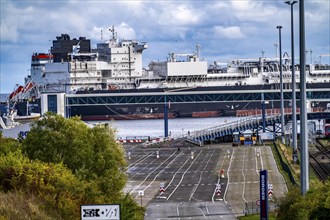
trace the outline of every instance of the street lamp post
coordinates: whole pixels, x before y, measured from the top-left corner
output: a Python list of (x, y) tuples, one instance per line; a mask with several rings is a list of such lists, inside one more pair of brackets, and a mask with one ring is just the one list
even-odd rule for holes
[(281, 108), (281, 132), (282, 144), (285, 144), (284, 129), (284, 103), (283, 86), (283, 79), (282, 62), (282, 53), (281, 36), (281, 32), (282, 26), (277, 26), (277, 29), (279, 29), (279, 48), (280, 66), (280, 90)]
[(293, 12), (293, 5), (298, 2), (296, 1), (286, 1), (285, 3), (291, 6), (291, 57), (292, 77), (292, 137), (293, 153), (292, 157), (295, 164), (296, 163), (298, 158), (297, 143), (297, 129), (296, 102), (296, 89), (295, 70), (295, 66), (294, 47), (294, 31)]
[(309, 164), (308, 159), (309, 161), (308, 146), (308, 141), (307, 136), (308, 138), (307, 115), (307, 108), (306, 104), (307, 100), (306, 89), (306, 69), (305, 62), (306, 64), (305, 55), (305, 11), (304, 0), (299, 0), (299, 21), (300, 55), (300, 138), (300, 146), (301, 158), (300, 169), (301, 167), (300, 181), (301, 187), (300, 187), (302, 196), (303, 194), (304, 196), (309, 188)]

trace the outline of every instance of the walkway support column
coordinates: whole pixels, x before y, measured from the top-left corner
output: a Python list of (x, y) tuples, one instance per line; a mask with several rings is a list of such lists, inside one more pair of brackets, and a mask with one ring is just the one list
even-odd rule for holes
[(166, 97), (166, 94), (164, 97), (164, 137), (167, 138), (168, 136), (168, 105)]
[(266, 117), (265, 106), (264, 93), (261, 93), (262, 103), (262, 122), (263, 132), (265, 132), (266, 122)]

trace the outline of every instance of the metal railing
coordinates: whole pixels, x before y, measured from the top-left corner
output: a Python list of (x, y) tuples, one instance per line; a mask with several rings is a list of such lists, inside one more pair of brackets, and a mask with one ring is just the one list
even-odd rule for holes
[[(218, 125), (203, 129), (197, 130), (194, 131), (189, 134), (191, 135), (186, 135), (182, 138), (185, 138), (190, 141), (198, 143), (201, 142), (206, 141), (217, 138), (222, 137), (227, 135), (231, 135), (235, 132), (239, 132), (259, 127), (262, 123), (262, 117), (260, 116), (249, 116), (241, 118), (239, 120), (230, 122), (224, 124)], [(280, 120), (280, 114), (276, 114), (278, 115), (272, 115), (266, 116), (265, 121), (266, 119), (266, 125), (272, 124), (275, 122), (279, 122)]]

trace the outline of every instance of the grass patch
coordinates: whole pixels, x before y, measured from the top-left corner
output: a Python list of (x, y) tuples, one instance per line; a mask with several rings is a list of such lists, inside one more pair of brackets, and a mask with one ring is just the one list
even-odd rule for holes
[[(294, 186), (291, 181), (289, 177), (289, 174), (285, 171), (281, 165), (280, 159), (275, 149), (275, 148), (274, 144), (270, 144), (274, 157), (275, 160), (279, 171), (283, 176), (285, 180), (287, 186), (290, 188), (290, 186)], [(291, 162), (289, 162), (287, 157), (285, 157), (280, 147), (279, 146), (280, 143), (278, 142), (276, 142), (277, 146), (278, 146), (279, 152), (282, 158), (282, 159), (290, 168), (291, 169), (290, 163), (293, 163), (291, 158)], [(299, 183), (299, 177), (293, 172), (292, 172), (294, 179), (295, 180), (298, 185)], [(290, 149), (287, 149), (287, 155), (290, 155)], [(292, 154), (292, 148), (291, 150), (291, 156)]]
[(47, 210), (46, 212), (46, 207), (44, 206), (44, 202), (40, 199), (31, 194), (32, 195), (27, 195), (23, 193), (17, 192), (10, 192), (6, 193), (4, 192), (0, 192), (0, 220), (12, 219), (19, 220), (33, 219), (34, 220), (54, 220), (63, 219), (57, 215), (55, 210)]
[(330, 139), (319, 139), (319, 140), (323, 146), (328, 147), (326, 148), (330, 148)]
[[(292, 154), (293, 150), (292, 148), (282, 144), (281, 141), (277, 140), (276, 143), (278, 147), (280, 153), (283, 160), (289, 167), (296, 182), (298, 187), (299, 187), (300, 183), (300, 154), (298, 151), (298, 160), (297, 164), (293, 164)], [(280, 160), (275, 150), (275, 147), (272, 143), (272, 148), (273, 154), (279, 170), (282, 174), (283, 175), (288, 186), (291, 185), (292, 187), (292, 184), (288, 175), (283, 169), (280, 163)], [(313, 169), (309, 165), (309, 177), (310, 181), (314, 180), (318, 180), (318, 178), (315, 173)], [(321, 143), (328, 148), (330, 148), (330, 139), (324, 139), (320, 140)], [(309, 148), (311, 147), (310, 145)]]

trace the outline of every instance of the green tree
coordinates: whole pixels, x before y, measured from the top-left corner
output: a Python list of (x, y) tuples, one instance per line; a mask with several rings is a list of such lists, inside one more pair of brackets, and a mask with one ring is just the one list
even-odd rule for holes
[(128, 192), (121, 200), (119, 204), (121, 205), (121, 217), (122, 219), (133, 220), (131, 219), (138, 220), (143, 220), (144, 218), (144, 214), (145, 210), (144, 207), (139, 206)]
[(326, 180), (328, 181), (323, 182), (315, 181), (311, 183), (312, 186), (310, 190), (307, 192), (306, 197), (304, 201), (305, 209), (309, 210), (308, 215), (309, 219), (329, 219), (330, 213), (330, 179)]
[(306, 211), (300, 208), (298, 210), (298, 207), (303, 199), (300, 193), (299, 188), (295, 187), (291, 187), (285, 197), (280, 200), (280, 207), (278, 214), (278, 218), (281, 219), (285, 220), (290, 219), (295, 220), (300, 220), (307, 219), (307, 216)]
[(279, 219), (312, 219), (320, 219), (318, 220), (327, 219), (330, 215), (330, 179), (324, 182), (315, 181), (311, 182), (310, 187), (306, 194), (307, 195), (302, 196), (299, 189), (295, 188), (291, 189), (285, 197), (281, 200), (280, 205), (280, 209), (278, 215)]
[(127, 164), (124, 155), (124, 150), (121, 145), (115, 142), (114, 133), (109, 127), (101, 126), (97, 126), (90, 128), (82, 121), (77, 116), (66, 120), (64, 117), (50, 113), (46, 113), (43, 119), (36, 121), (32, 124), (31, 129), (26, 138), (22, 143), (24, 152), (32, 159), (37, 159), (45, 162), (62, 163), (70, 169), (78, 178), (89, 182), (89, 187), (86, 188), (86, 193), (89, 200), (84, 202), (114, 202), (119, 200), (122, 195), (122, 189), (124, 188), (127, 178), (125, 173)]
[(5, 155), (10, 152), (16, 151), (16, 150), (21, 148), (21, 146), (20, 142), (15, 139), (9, 138), (2, 137), (4, 136), (0, 130), (0, 156)]

